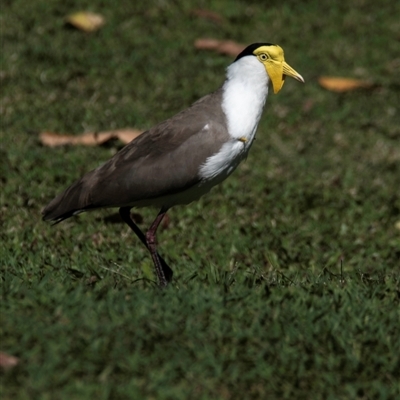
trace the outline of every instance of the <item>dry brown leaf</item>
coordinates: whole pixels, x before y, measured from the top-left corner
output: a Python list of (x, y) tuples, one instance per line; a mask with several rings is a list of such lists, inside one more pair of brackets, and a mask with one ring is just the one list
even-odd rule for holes
[(216, 23), (223, 23), (225, 20), (221, 15), (215, 12), (209, 10), (203, 9), (195, 9), (191, 11), (191, 14), (197, 17), (210, 20)]
[(324, 88), (331, 91), (343, 93), (344, 92), (351, 91), (362, 88), (366, 89), (367, 88), (371, 88), (375, 85), (370, 82), (362, 80), (349, 78), (323, 76), (318, 78), (319, 84)]
[(117, 130), (96, 133), (94, 132), (85, 133), (79, 136), (73, 135), (65, 135), (49, 132), (44, 132), (40, 133), (39, 138), (42, 144), (49, 147), (55, 147), (65, 145), (79, 145), (94, 146), (103, 144), (108, 141), (114, 139), (118, 139), (125, 144), (126, 144), (141, 134), (142, 131), (134, 129), (121, 129)]
[(105, 20), (103, 16), (99, 14), (94, 13), (85, 11), (81, 11), (68, 15), (66, 18), (66, 22), (76, 28), (82, 31), (87, 32), (93, 32), (101, 28), (105, 24)]
[(140, 135), (143, 131), (132, 129), (122, 129), (117, 131), (117, 138), (122, 142), (125, 144), (126, 144), (130, 142), (135, 138)]
[(202, 50), (213, 50), (221, 54), (232, 56), (237, 56), (245, 47), (245, 45), (240, 44), (236, 42), (230, 40), (224, 41), (214, 39), (205, 38), (201, 39), (197, 39), (194, 44), (195, 48)]
[(2, 368), (4, 370), (8, 370), (14, 367), (19, 364), (19, 360), (17, 357), (1, 352), (0, 353), (0, 368)]
[(56, 133), (48, 132), (42, 132), (39, 137), (42, 144), (46, 146), (53, 147), (65, 145), (69, 144), (76, 145), (80, 144), (90, 146), (98, 145), (103, 143), (113, 138), (113, 135), (107, 132), (105, 133), (86, 133), (78, 136), (68, 135), (61, 135)]

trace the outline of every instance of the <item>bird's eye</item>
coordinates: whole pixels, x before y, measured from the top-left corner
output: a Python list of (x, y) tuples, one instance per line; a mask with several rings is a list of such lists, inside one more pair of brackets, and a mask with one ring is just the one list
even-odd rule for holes
[(268, 59), (269, 58), (267, 54), (263, 53), (262, 54), (261, 53), (259, 57), (260, 59), (260, 60), (264, 61)]

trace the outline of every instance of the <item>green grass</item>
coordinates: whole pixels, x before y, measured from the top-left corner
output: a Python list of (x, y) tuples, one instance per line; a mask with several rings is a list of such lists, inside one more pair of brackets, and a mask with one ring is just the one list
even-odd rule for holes
[[(19, 366), (0, 373), (2, 399), (391, 399), (400, 398), (400, 228), (400, 148), (399, 3), (391, 1), (354, 0), (326, 5), (312, 0), (305, 2), (149, 1), (89, 2), (4, 0), (0, 12), (1, 30), (0, 257), (1, 279), (0, 351), (19, 357)], [(181, 110), (222, 83), (230, 57), (194, 50), (193, 41), (202, 36), (248, 43), (259, 41), (276, 42), (284, 48), (287, 62), (306, 78), (306, 85), (288, 79), (279, 95), (270, 95), (256, 141), (246, 162), (222, 185), (196, 203), (169, 211), (169, 222), (158, 231), (160, 250), (175, 272), (173, 283), (164, 292), (156, 288), (149, 254), (124, 224), (111, 222), (115, 210), (104, 210), (79, 216), (52, 227), (41, 221), (40, 210), (52, 197), (79, 176), (109, 158), (119, 147), (118, 143), (96, 148), (79, 147), (45, 148), (38, 142), (38, 133), (45, 130), (73, 134), (127, 127), (147, 128)], [(316, 81), (321, 74), (367, 79), (377, 83), (373, 90), (339, 94), (322, 90)], [(91, 35), (65, 27), (64, 16), (81, 8), (102, 13), (108, 21), (104, 28)], [(226, 19), (220, 24), (194, 17), (190, 10), (200, 7), (220, 13)], [(143, 230), (150, 224), (157, 210), (140, 209)]]

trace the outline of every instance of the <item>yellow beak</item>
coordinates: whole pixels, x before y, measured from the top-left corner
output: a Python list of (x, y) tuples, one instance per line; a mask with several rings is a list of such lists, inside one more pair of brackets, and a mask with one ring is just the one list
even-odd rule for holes
[(304, 78), (284, 61), (277, 61), (269, 59), (265, 64), (266, 69), (270, 79), (272, 83), (273, 89), (275, 94), (279, 92), (282, 88), (285, 80), (285, 75), (291, 77), (303, 83), (304, 83)]

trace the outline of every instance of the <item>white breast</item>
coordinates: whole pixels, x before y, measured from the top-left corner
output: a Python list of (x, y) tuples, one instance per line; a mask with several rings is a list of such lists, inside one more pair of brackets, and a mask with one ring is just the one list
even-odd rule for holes
[(226, 116), (228, 127), (228, 131), (231, 139), (223, 145), (219, 152), (208, 158), (199, 171), (199, 175), (205, 180), (212, 180), (215, 185), (229, 176), (238, 165), (246, 156), (254, 139), (257, 127), (262, 114), (268, 92), (268, 85), (269, 79), (264, 66), (253, 56), (248, 56), (241, 59), (229, 66), (227, 72), (227, 79), (223, 87), (223, 93), (222, 108)]

